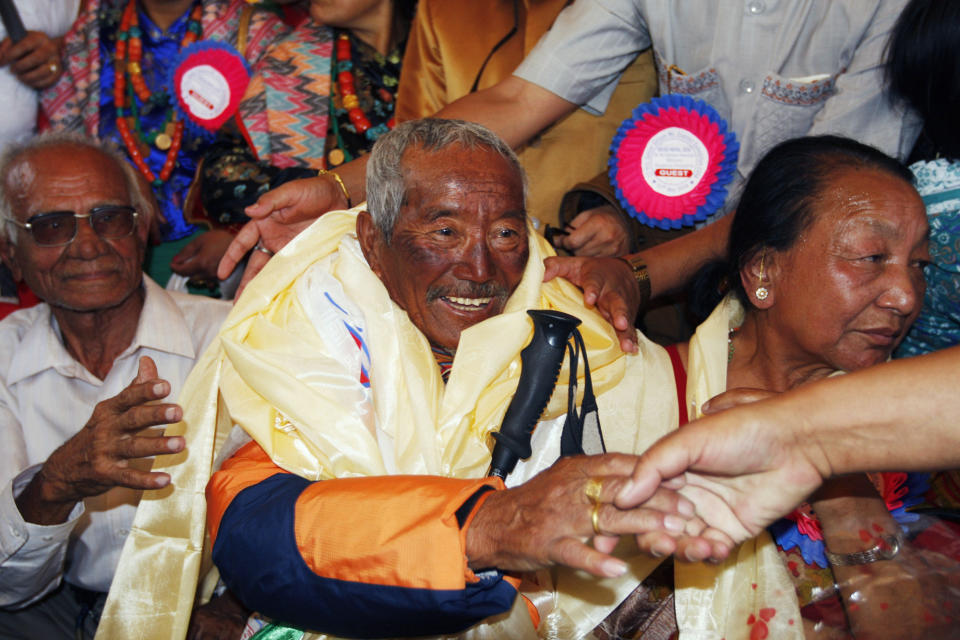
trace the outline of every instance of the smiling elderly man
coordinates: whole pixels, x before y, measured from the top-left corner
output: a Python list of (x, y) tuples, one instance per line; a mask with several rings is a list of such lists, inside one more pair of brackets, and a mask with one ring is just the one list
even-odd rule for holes
[[(635, 462), (633, 455), (614, 454), (558, 459), (568, 391), (561, 384), (533, 436), (534, 457), (518, 466), (507, 482), (483, 477), (490, 462), (490, 432), (498, 428), (519, 377), (519, 354), (533, 331), (525, 309), (552, 308), (580, 316), (609, 450), (638, 452), (676, 423), (676, 397), (668, 358), (660, 348), (641, 339), (639, 356), (624, 356), (613, 328), (582, 303), (582, 294), (565, 281), (542, 282), (547, 245), (526, 224), (523, 174), (512, 151), (484, 127), (459, 121), (427, 120), (404, 123), (378, 141), (370, 161), (369, 211), (330, 212), (276, 256), (249, 286), (225, 324), (219, 353), (205, 356), (188, 383), (193, 397), (182, 399), (190, 455), (157, 462), (173, 476), (174, 494), (138, 514), (134, 558), (147, 567), (195, 572), (202, 527), (185, 534), (181, 556), (150, 548), (151, 532), (169, 529), (169, 516), (191, 500), (212, 460), (212, 447), (235, 425), (219, 458), (227, 458), (208, 485), (208, 517), (214, 560), (224, 581), (248, 605), (282, 623), (347, 637), (390, 637), (458, 632), (476, 624), (493, 638), (534, 636), (537, 619), (550, 618), (540, 628), (566, 628), (571, 638), (586, 634), (602, 620), (656, 563), (650, 558), (621, 559), (610, 555), (612, 537), (600, 536), (594, 548), (587, 544), (597, 530), (609, 535), (641, 533), (663, 522), (682, 529), (677, 497), (665, 494), (647, 508), (619, 509), (610, 503)], [(155, 627), (177, 625), (178, 611), (130, 619), (119, 609), (107, 613), (114, 628), (150, 625), (150, 637), (178, 637)], [(536, 608), (517, 596), (519, 582), (506, 574), (552, 567), (519, 589), (539, 591)], [(581, 568), (607, 579), (600, 584), (557, 565)], [(145, 584), (134, 577), (122, 585), (122, 594)]]
[(143, 275), (141, 268), (154, 204), (143, 196), (132, 168), (122, 159), (79, 137), (56, 135), (39, 138), (8, 150), (0, 162), (0, 203), (3, 219), (0, 252), (17, 279), (23, 278), (44, 303), (12, 314), (0, 324), (0, 598), (0, 607), (19, 610), (0, 612), (0, 637), (61, 638), (90, 637), (103, 595), (109, 587), (142, 490), (167, 486), (169, 475), (145, 470), (141, 458), (183, 449), (184, 439), (141, 432), (144, 428), (179, 420), (182, 411), (177, 405), (155, 402), (179, 391), (197, 357), (213, 337), (230, 307), (222, 302), (165, 292)]

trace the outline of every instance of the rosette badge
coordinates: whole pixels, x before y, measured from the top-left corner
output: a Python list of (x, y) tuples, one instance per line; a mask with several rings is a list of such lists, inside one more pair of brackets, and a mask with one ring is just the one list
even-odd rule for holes
[(609, 175), (619, 200), (628, 213), (644, 224), (663, 229), (691, 226), (706, 219), (723, 205), (736, 165), (739, 147), (736, 137), (714, 108), (705, 102), (680, 95), (667, 95), (638, 106), (633, 113), (619, 128), (612, 141)]
[(184, 48), (173, 65), (170, 85), (174, 88), (175, 104), (180, 116), (197, 135), (210, 136), (236, 113), (251, 76), (251, 70), (243, 56), (234, 48), (224, 42), (202, 41)]

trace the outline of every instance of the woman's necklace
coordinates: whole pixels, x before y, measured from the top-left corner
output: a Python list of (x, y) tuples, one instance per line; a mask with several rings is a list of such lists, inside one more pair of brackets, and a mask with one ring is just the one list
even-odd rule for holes
[[(341, 104), (347, 111), (348, 118), (358, 133), (364, 136), (371, 143), (395, 126), (395, 120), (392, 116), (386, 123), (373, 126), (369, 119), (360, 107), (353, 70), (354, 66), (352, 58), (350, 38), (347, 33), (340, 33), (336, 39), (334, 67), (336, 71), (336, 82)], [(338, 148), (332, 150), (329, 154), (330, 165), (335, 166), (352, 159), (344, 148), (337, 129)], [(331, 118), (335, 128), (337, 127), (335, 116), (331, 112)]]
[[(158, 187), (168, 180), (173, 171), (181, 147), (184, 125), (175, 115), (170, 94), (165, 89), (155, 93), (151, 92), (143, 77), (141, 65), (142, 55), (141, 30), (139, 26), (135, 0), (129, 0), (122, 17), (116, 41), (114, 101), (117, 111), (116, 122), (118, 131), (131, 158), (141, 173), (152, 186)], [(165, 121), (160, 130), (144, 133), (141, 128), (140, 115), (134, 93), (144, 105), (168, 105)], [(191, 12), (185, 35), (180, 44), (181, 49), (195, 42), (202, 34), (202, 5), (198, 3)], [(144, 159), (149, 153), (149, 144), (162, 151), (166, 151), (166, 158), (159, 176), (155, 175)]]
[(735, 349), (733, 341), (734, 334), (739, 331), (740, 327), (734, 327), (728, 331), (728, 365), (732, 360), (734, 355)]

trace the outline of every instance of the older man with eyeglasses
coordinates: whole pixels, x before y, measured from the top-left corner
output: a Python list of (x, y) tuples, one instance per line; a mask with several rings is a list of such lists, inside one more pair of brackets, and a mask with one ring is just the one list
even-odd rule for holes
[(0, 637), (90, 637), (143, 490), (160, 489), (170, 483), (168, 474), (149, 472), (149, 456), (183, 450), (183, 438), (161, 436), (152, 427), (180, 420), (181, 409), (163, 398), (175, 398), (194, 362), (214, 336), (230, 307), (225, 302), (164, 291), (142, 273), (149, 223), (156, 206), (128, 163), (97, 143), (62, 135), (42, 137), (7, 150), (0, 160), (0, 254), (17, 279), (23, 279), (45, 303), (14, 313), (0, 323), (0, 609)]

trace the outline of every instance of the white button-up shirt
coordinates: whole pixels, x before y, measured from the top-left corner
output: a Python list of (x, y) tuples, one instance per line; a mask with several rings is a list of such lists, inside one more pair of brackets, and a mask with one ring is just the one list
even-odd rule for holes
[(231, 306), (227, 302), (165, 291), (145, 276), (145, 301), (133, 341), (115, 361), (104, 381), (91, 374), (68, 353), (49, 305), (43, 304), (15, 312), (0, 322), (0, 520), (0, 607), (26, 606), (57, 586), (62, 576), (71, 584), (97, 591), (108, 591), (141, 492), (118, 487), (79, 503), (64, 524), (45, 526), (24, 522), (14, 501), (50, 454), (84, 426), (97, 403), (117, 395), (136, 377), (140, 356), (150, 356), (156, 363), (160, 377), (171, 383), (170, 400), (176, 399), (190, 370), (207, 345), (212, 341)]

